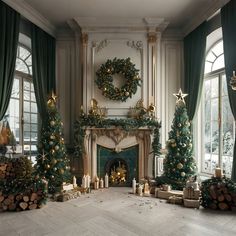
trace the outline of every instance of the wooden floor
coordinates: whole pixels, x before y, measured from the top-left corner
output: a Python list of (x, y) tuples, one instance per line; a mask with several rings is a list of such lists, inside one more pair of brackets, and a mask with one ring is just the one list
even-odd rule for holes
[(211, 211), (203, 209), (189, 209), (181, 206), (168, 204), (164, 201), (156, 198), (140, 197), (129, 194), (130, 188), (111, 188), (104, 190), (95, 191), (90, 194), (84, 195), (77, 199), (62, 203), (58, 202), (49, 202), (43, 209), (15, 213), (11, 212), (0, 213), (0, 236), (13, 236), (20, 235), (24, 236), (45, 235), (49, 236), (53, 235), (57, 236), (62, 235), (69, 236), (74, 235), (78, 236), (87, 235), (99, 235), (110, 236), (117, 235), (126, 236), (143, 235), (147, 236), (178, 235), (205, 236), (210, 235), (214, 236), (221, 235), (221, 236), (236, 235), (236, 214), (232, 212), (227, 212)]

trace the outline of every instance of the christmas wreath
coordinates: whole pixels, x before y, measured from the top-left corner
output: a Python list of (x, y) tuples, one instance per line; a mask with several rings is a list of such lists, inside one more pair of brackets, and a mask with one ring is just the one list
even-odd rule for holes
[[(141, 80), (139, 76), (139, 70), (135, 68), (135, 66), (130, 60), (130, 58), (124, 59), (119, 59), (115, 58), (112, 60), (107, 60), (106, 63), (101, 65), (101, 66), (96, 73), (97, 77), (95, 81), (95, 82), (100, 90), (101, 89), (104, 96), (112, 100), (115, 100), (124, 102), (129, 98), (131, 98), (133, 94), (135, 94), (137, 90), (137, 87), (141, 85)], [(124, 85), (119, 88), (114, 86), (113, 81), (113, 76), (114, 74), (118, 74), (124, 77), (126, 81)]]

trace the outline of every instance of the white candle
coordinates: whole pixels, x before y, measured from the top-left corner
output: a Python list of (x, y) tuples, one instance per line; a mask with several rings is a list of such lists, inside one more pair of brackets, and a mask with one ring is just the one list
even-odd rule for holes
[(142, 185), (139, 185), (138, 190), (138, 194), (139, 196), (143, 196), (143, 189)]
[(95, 177), (94, 188), (94, 189), (98, 190), (96, 189), (99, 189), (99, 178), (97, 177)]
[(73, 186), (74, 188), (77, 187), (77, 181), (75, 176), (73, 176)]
[(91, 178), (88, 174), (87, 177), (87, 188), (90, 188)]
[(86, 179), (85, 174), (82, 179), (82, 188), (86, 188)]
[(135, 178), (133, 178), (132, 183), (133, 194), (136, 194), (136, 182)]
[(106, 172), (105, 179), (105, 188), (108, 188), (109, 186), (109, 181), (107, 173)]
[(104, 182), (102, 178), (100, 180), (100, 188), (104, 188)]

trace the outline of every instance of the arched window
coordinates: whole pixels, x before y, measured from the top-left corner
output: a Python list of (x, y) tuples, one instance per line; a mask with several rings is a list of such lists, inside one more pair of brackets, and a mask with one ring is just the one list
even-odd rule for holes
[(202, 127), (202, 135), (201, 139), (202, 143), (202, 164), (201, 168), (203, 173), (212, 174), (217, 166), (221, 167), (226, 175), (231, 175), (233, 156), (233, 148), (235, 133), (234, 120), (229, 103), (228, 96), (227, 85), (224, 67), (223, 39), (214, 44), (206, 54), (205, 67), (205, 72), (202, 97), (202, 117), (201, 121)]
[(37, 142), (38, 122), (38, 115), (34, 89), (32, 78), (32, 58), (30, 50), (22, 45), (18, 45), (14, 80), (10, 102), (7, 112), (9, 121), (10, 127), (14, 134), (18, 145), (22, 146), (22, 153), (31, 157), (32, 161), (34, 161), (33, 157), (37, 150), (36, 146)]

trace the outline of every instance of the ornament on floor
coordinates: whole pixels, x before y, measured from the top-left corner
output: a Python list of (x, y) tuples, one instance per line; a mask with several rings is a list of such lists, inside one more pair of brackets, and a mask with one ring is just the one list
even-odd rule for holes
[[(141, 80), (139, 76), (139, 70), (135, 68), (135, 65), (131, 62), (130, 58), (124, 59), (119, 59), (115, 58), (112, 60), (108, 60), (103, 64), (100, 67), (96, 73), (97, 79), (96, 77), (95, 82), (100, 90), (102, 90), (103, 95), (111, 100), (114, 100), (124, 102), (129, 98), (132, 98), (132, 94), (133, 96), (137, 91), (138, 86), (141, 86)], [(114, 85), (113, 80), (113, 74), (117, 74), (122, 77), (126, 80), (124, 85), (119, 88)]]

